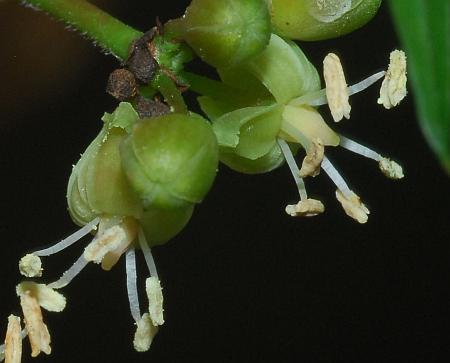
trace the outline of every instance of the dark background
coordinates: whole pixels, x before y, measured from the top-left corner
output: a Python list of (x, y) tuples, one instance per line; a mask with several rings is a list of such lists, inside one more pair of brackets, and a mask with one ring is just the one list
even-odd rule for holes
[[(294, 219), (284, 214), (284, 205), (297, 201), (296, 189), (286, 166), (266, 175), (250, 176), (238, 174), (222, 166), (213, 188), (184, 231), (165, 246), (153, 249), (164, 291), (166, 321), (148, 353), (135, 353), (132, 347), (134, 328), (127, 301), (123, 260), (108, 274), (91, 265), (64, 291), (69, 303), (64, 313), (45, 313), (45, 319), (52, 334), (52, 356), (39, 356), (36, 362), (219, 362), (223, 361), (320, 362), (436, 362), (450, 360), (449, 317), (449, 181), (426, 144), (417, 124), (412, 93), (397, 109), (388, 111), (376, 105), (378, 86), (352, 98), (352, 119), (335, 126), (343, 133), (401, 162), (407, 177), (399, 182), (384, 179), (375, 163), (339, 149), (329, 151), (331, 159), (372, 211), (367, 225), (360, 225), (347, 217), (334, 197), (334, 187), (324, 174), (307, 182), (309, 193), (325, 202), (326, 214), (310, 219)], [(59, 239), (77, 229), (66, 212), (65, 189), (72, 166), (101, 127), (100, 118), (104, 111), (113, 111), (116, 102), (104, 92), (106, 77), (118, 64), (114, 57), (104, 55), (75, 32), (64, 31), (64, 25), (9, 1), (0, 3), (0, 130), (1, 200), (0, 331), (5, 332), (6, 319), (10, 312), (19, 312), (14, 290), (19, 278), (16, 261), (27, 251)], [(384, 4), (379, 14), (367, 27), (341, 39), (301, 45), (317, 67), (329, 50), (338, 53), (343, 61), (350, 84), (386, 66), (390, 50), (400, 46)], [(153, 26), (157, 14), (163, 21), (181, 15), (189, 1), (167, 0), (163, 2), (115, 0), (96, 3), (133, 26), (145, 30)], [(78, 257), (84, 246), (83, 241), (67, 251), (44, 260), (46, 277), (52, 281)], [(138, 265), (141, 288), (147, 273), (142, 258)], [(27, 342), (24, 346), (24, 361), (30, 361)], [(330, 121), (329, 112), (324, 108), (322, 114)], [(197, 107), (191, 97), (191, 107)]]

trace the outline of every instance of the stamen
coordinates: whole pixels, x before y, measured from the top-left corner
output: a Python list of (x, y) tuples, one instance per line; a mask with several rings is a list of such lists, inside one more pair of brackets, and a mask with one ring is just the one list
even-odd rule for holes
[(48, 248), (41, 250), (33, 252), (34, 255), (39, 256), (49, 256), (56, 253), (61, 251), (70, 246), (82, 238), (96, 228), (97, 224), (100, 222), (100, 218), (96, 218), (90, 222), (80, 229), (74, 233), (58, 243)]
[(321, 166), (322, 168), (327, 174), (341, 192), (347, 197), (351, 197), (352, 193), (352, 192), (345, 181), (326, 156), (324, 156)]
[(111, 270), (113, 266), (117, 263), (120, 258), (127, 250), (136, 237), (138, 229), (138, 225), (133, 218), (126, 218), (122, 221), (119, 221), (120, 225), (125, 233), (125, 238), (122, 239), (115, 249), (113, 249), (106, 254), (103, 258), (101, 262), (101, 266), (103, 270), (107, 271)]
[(340, 135), (340, 146), (346, 149), (355, 153), (371, 159), (376, 161), (379, 163), (379, 167), (385, 176), (391, 179), (400, 179), (404, 177), (403, 170), (399, 164), (392, 160), (388, 158), (382, 156), (376, 152), (352, 140), (347, 138)]
[(65, 272), (63, 274), (60, 279), (48, 285), (50, 287), (54, 289), (58, 289), (67, 286), (83, 269), (88, 263), (88, 261), (84, 258), (84, 254), (82, 254), (72, 266)]
[[(321, 90), (304, 95), (294, 99), (288, 105), (294, 106), (298, 106), (306, 104), (315, 107), (325, 105), (328, 103), (326, 95), (326, 89), (321, 89)], [(348, 95), (351, 96), (362, 91), (366, 89), (372, 85), (385, 76), (386, 71), (380, 71), (347, 88)]]
[(21, 329), (20, 318), (11, 314), (8, 318), (8, 324), (4, 348), (4, 354), (6, 363), (20, 363), (22, 355), (22, 346)]
[(290, 205), (286, 206), (286, 213), (294, 217), (312, 217), (324, 212), (325, 208), (322, 202), (318, 200), (312, 199), (309, 199), (298, 202), (296, 205)]
[(365, 146), (362, 145), (350, 139), (340, 135), (340, 146), (348, 150), (365, 157), (369, 158), (378, 162), (382, 159), (381, 155)]
[(25, 281), (17, 285), (16, 292), (19, 297), (29, 292), (32, 296), (36, 298), (38, 302), (41, 307), (48, 311), (55, 312), (59, 312), (63, 311), (66, 305), (66, 301), (65, 297), (61, 294), (55, 291), (50, 287), (44, 284), (38, 284), (31, 281)]
[(158, 275), (155, 262), (153, 256), (146, 240), (145, 235), (142, 229), (139, 229), (138, 236), (139, 244), (143, 252), (145, 260), (149, 270), (151, 276), (158, 278)]
[(22, 275), (26, 277), (41, 277), (42, 275), (42, 270), (43, 272), (42, 266), (41, 259), (37, 256), (33, 254), (28, 254), (21, 258), (19, 262), (19, 270)]
[(293, 176), (297, 186), (299, 193), (301, 201), (306, 200), (307, 196), (306, 188), (303, 180), (300, 176), (300, 171), (297, 165), (290, 149), (287, 143), (282, 138), (278, 138), (277, 142), (281, 149), (285, 159)]
[(372, 85), (385, 76), (386, 71), (380, 71), (349, 87), (348, 88), (349, 96), (353, 95), (362, 91), (366, 89)]
[(407, 80), (406, 71), (406, 56), (403, 51), (395, 50), (390, 53), (390, 62), (380, 90), (380, 96), (377, 102), (382, 105), (387, 109), (397, 106), (407, 94), (406, 85)]
[(339, 57), (333, 53), (329, 53), (325, 58), (323, 62), (323, 70), (326, 87), (326, 94), (329, 107), (333, 118), (335, 122), (341, 121), (343, 117), (349, 119), (351, 108), (348, 101), (349, 95), (345, 78), (341, 63)]
[(346, 214), (355, 220), (362, 224), (366, 223), (368, 219), (368, 215), (370, 212), (367, 208), (361, 201), (359, 197), (353, 192), (351, 192), (350, 196), (346, 196), (338, 189), (336, 192), (336, 197), (341, 204)]
[(135, 252), (134, 248), (130, 248), (126, 253), (126, 269), (127, 289), (130, 308), (131, 314), (137, 324), (141, 318), (137, 288), (137, 282), (136, 265)]
[(50, 341), (51, 341), (50, 335), (47, 327), (43, 320), (41, 309), (36, 297), (32, 296), (29, 290), (20, 296), (20, 303), (22, 307), (25, 323), (26, 330), (27, 330), (32, 350), (31, 356), (36, 357), (42, 351), (47, 354), (51, 353)]
[(155, 277), (150, 277), (146, 279), (146, 290), (149, 303), (149, 312), (153, 325), (158, 326), (164, 324), (163, 310), (163, 297), (161, 285), (159, 280)]
[(92, 262), (99, 264), (108, 253), (115, 250), (127, 240), (127, 234), (125, 228), (120, 224), (107, 228), (101, 235), (97, 234), (93, 240), (86, 248), (84, 252), (84, 256), (87, 261)]
[(391, 179), (402, 179), (404, 176), (403, 170), (401, 166), (397, 163), (394, 161), (387, 158), (382, 157), (379, 162), (379, 167), (385, 176)]
[(148, 313), (144, 313), (139, 321), (137, 321), (137, 328), (135, 334), (133, 343), (135, 350), (139, 352), (143, 352), (148, 351), (150, 347), (154, 337), (157, 333), (159, 329), (158, 326), (154, 326), (152, 322)]
[(320, 138), (316, 138), (311, 141), (311, 146), (302, 162), (302, 166), (299, 173), (300, 177), (303, 178), (309, 176), (316, 177), (320, 172), (320, 166), (322, 162), (324, 155), (324, 144)]

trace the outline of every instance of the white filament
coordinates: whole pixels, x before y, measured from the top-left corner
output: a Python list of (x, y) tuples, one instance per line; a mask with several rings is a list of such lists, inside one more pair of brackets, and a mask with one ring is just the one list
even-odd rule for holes
[(139, 301), (137, 289), (137, 281), (136, 266), (135, 249), (131, 248), (126, 251), (126, 269), (127, 291), (131, 314), (136, 323), (141, 319), (141, 314), (139, 305)]
[(67, 286), (83, 269), (88, 263), (88, 261), (84, 258), (84, 254), (82, 254), (77, 260), (68, 270), (64, 272), (60, 279), (48, 285), (50, 288), (57, 289)]
[(358, 93), (366, 89), (379, 80), (384, 77), (385, 73), (385, 71), (381, 71), (377, 73), (376, 73), (357, 83), (353, 85), (348, 87), (349, 95), (350, 96), (354, 94)]
[(158, 280), (158, 275), (155, 262), (152, 254), (144, 234), (142, 228), (141, 228), (138, 233), (138, 237), (139, 243), (144, 255), (145, 260), (147, 264), (150, 274), (152, 277), (156, 277)]
[(74, 233), (61, 241), (52, 246), (48, 248), (33, 252), (34, 255), (39, 256), (49, 256), (61, 251), (70, 246), (91, 232), (97, 225), (100, 221), (100, 218), (97, 217)]
[(374, 160), (378, 162), (382, 159), (381, 155), (365, 146), (362, 145), (354, 141), (343, 136), (339, 135), (340, 139), (340, 146), (348, 150), (360, 155)]
[(281, 149), (287, 163), (296, 183), (299, 193), (301, 200), (307, 200), (307, 195), (306, 188), (303, 180), (300, 176), (300, 172), (290, 149), (288, 145), (285, 140), (279, 138), (278, 143)]
[[(314, 107), (321, 106), (327, 104), (326, 89), (321, 89), (321, 90), (301, 96), (289, 102), (289, 105), (295, 106), (304, 105), (309, 105)], [(348, 87), (348, 95), (350, 96), (360, 92), (366, 89), (379, 80), (384, 77), (386, 71), (381, 71), (374, 74), (355, 84)]]
[(351, 197), (352, 193), (347, 184), (345, 181), (326, 156), (324, 156), (321, 166), (322, 168), (337, 187), (346, 197)]

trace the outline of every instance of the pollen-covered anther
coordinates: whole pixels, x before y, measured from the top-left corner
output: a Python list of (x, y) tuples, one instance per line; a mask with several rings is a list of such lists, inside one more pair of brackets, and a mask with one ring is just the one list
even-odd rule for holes
[(104, 257), (109, 253), (114, 251), (121, 250), (121, 246), (124, 244), (128, 244), (131, 242), (129, 237), (127, 233), (126, 227), (122, 224), (118, 224), (113, 226), (106, 229), (103, 233), (99, 232), (92, 242), (88, 245), (84, 251), (84, 258), (88, 261), (96, 263), (101, 263)]
[(163, 310), (163, 297), (161, 285), (159, 279), (153, 276), (146, 279), (146, 291), (149, 303), (149, 312), (153, 325), (158, 326), (164, 324)]
[(320, 172), (321, 165), (324, 155), (324, 144), (320, 138), (312, 139), (311, 145), (307, 153), (307, 154), (303, 160), (302, 166), (299, 172), (300, 177), (304, 178), (308, 176), (312, 176), (313, 177), (317, 176)]
[(26, 281), (17, 285), (16, 290), (17, 295), (21, 297), (27, 294), (35, 298), (41, 307), (48, 311), (55, 312), (59, 312), (63, 311), (66, 305), (66, 298), (60, 293), (56, 291), (48, 286), (44, 284), (38, 284), (30, 281)]
[(20, 301), (23, 312), (25, 323), (25, 327), (27, 331), (32, 351), (30, 356), (35, 357), (39, 355), (41, 351), (47, 354), (51, 353), (50, 342), (51, 344), (51, 338), (47, 327), (43, 320), (41, 309), (37, 298), (29, 290), (24, 292), (20, 296)]
[(399, 164), (392, 160), (388, 158), (382, 157), (379, 161), (379, 167), (385, 176), (391, 179), (402, 179), (404, 176), (403, 170), (401, 166)]
[(11, 314), (8, 318), (8, 324), (5, 342), (4, 354), (6, 363), (20, 363), (22, 354), (22, 344), (21, 329), (20, 318)]
[(336, 198), (341, 204), (343, 208), (347, 215), (362, 224), (366, 223), (368, 219), (368, 215), (370, 212), (367, 208), (361, 201), (359, 197), (353, 192), (348, 196), (343, 193), (338, 189), (336, 192)]
[(324, 212), (325, 208), (322, 202), (318, 200), (312, 199), (300, 200), (297, 204), (291, 205), (287, 205), (285, 210), (288, 215), (295, 217), (310, 217), (315, 216)]
[(344, 117), (348, 119), (350, 118), (351, 107), (349, 103), (349, 94), (345, 77), (339, 57), (333, 53), (329, 53), (324, 59), (323, 64), (324, 68), (324, 76), (326, 87), (326, 94), (329, 107), (333, 118), (336, 123)]
[(153, 325), (152, 321), (149, 314), (145, 313), (139, 321), (137, 321), (137, 328), (134, 337), (133, 343), (135, 351), (142, 352), (148, 351), (150, 347), (154, 337), (157, 333), (159, 329), (158, 326)]
[(42, 275), (42, 270), (43, 272), (42, 266), (41, 259), (37, 256), (33, 254), (28, 254), (26, 255), (20, 259), (19, 264), (19, 270), (22, 275), (26, 277), (41, 277)]
[(377, 102), (382, 105), (387, 109), (397, 106), (400, 102), (407, 94), (406, 85), (407, 81), (406, 70), (406, 56), (404, 52), (399, 50), (393, 50), (390, 55), (390, 63), (380, 90), (380, 96)]

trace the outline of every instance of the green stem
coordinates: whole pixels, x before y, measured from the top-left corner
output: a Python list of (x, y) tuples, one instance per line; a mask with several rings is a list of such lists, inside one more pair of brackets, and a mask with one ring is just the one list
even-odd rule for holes
[(153, 80), (152, 84), (163, 96), (166, 102), (172, 107), (174, 112), (181, 113), (187, 113), (188, 111), (187, 107), (181, 94), (174, 82), (167, 75), (160, 71), (157, 77)]
[(141, 32), (123, 23), (95, 6), (84, 0), (25, 0), (24, 2), (47, 12), (54, 17), (72, 26), (91, 39), (100, 46), (118, 58), (122, 60), (127, 58), (130, 45), (132, 41), (142, 36)]

